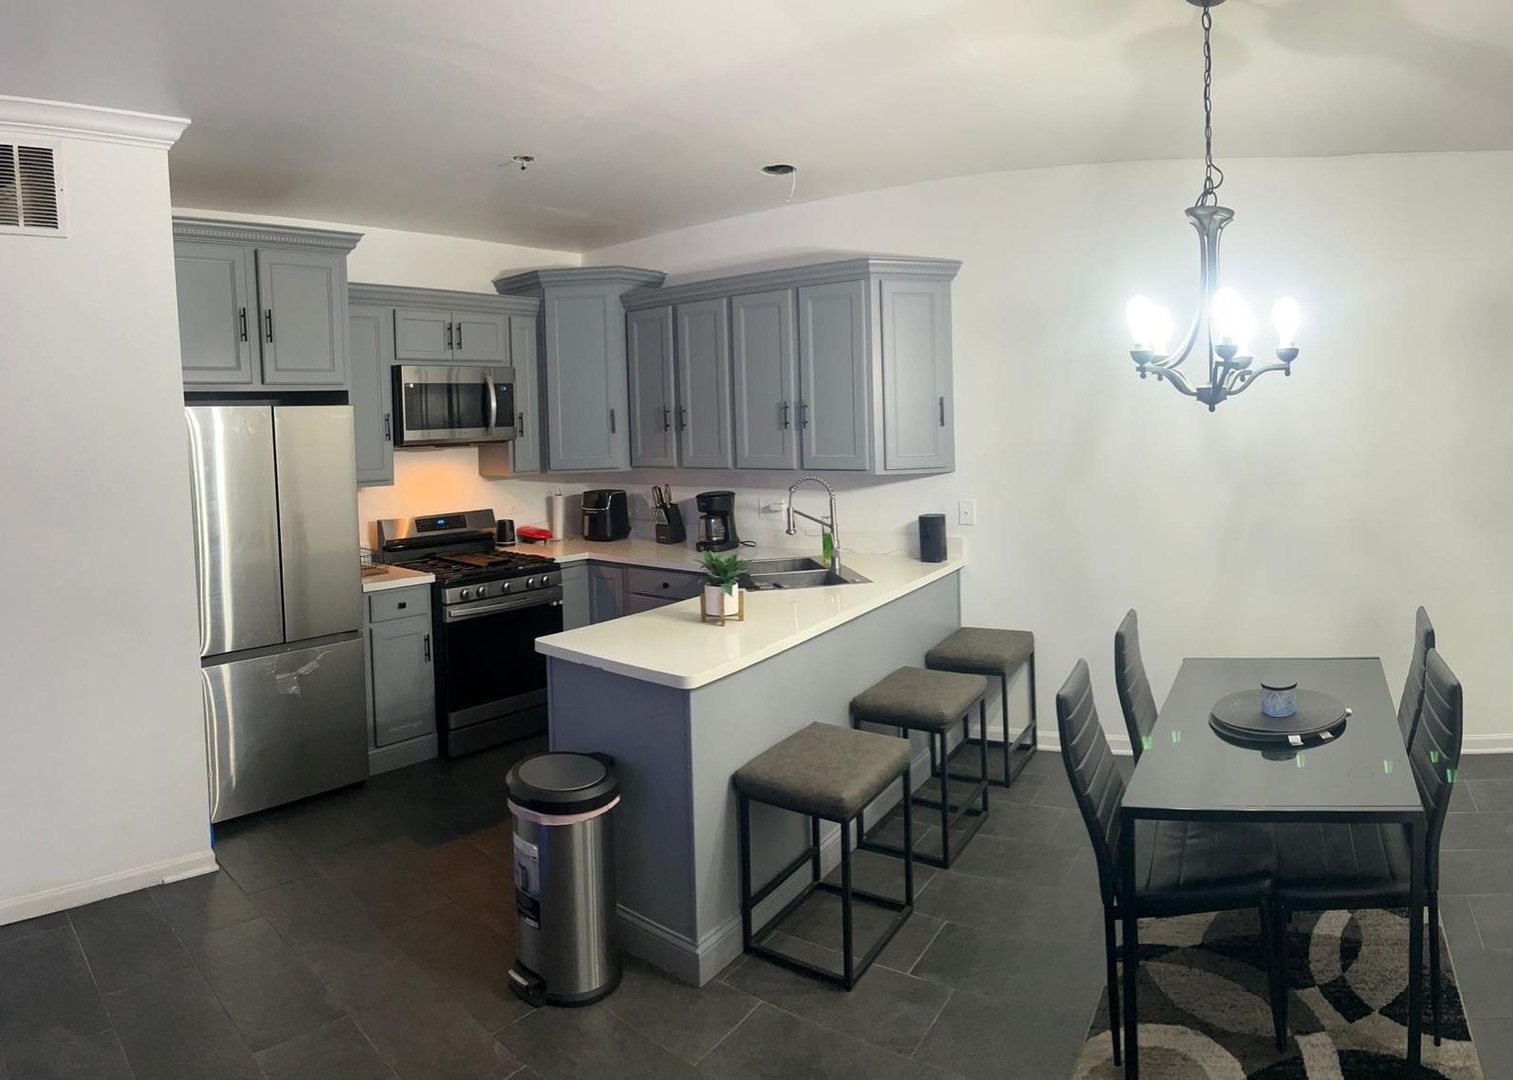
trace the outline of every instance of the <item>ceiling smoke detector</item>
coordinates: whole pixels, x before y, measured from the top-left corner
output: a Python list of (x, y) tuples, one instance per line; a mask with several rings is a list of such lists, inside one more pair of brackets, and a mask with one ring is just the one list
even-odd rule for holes
[(523, 172), (536, 162), (536, 157), (526, 154), (518, 154), (511, 157), (511, 163), (516, 166)]

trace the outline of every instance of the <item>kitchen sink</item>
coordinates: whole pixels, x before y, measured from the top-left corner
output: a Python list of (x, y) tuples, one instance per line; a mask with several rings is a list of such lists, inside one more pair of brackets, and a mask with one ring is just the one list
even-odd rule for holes
[(866, 578), (842, 566), (839, 573), (832, 572), (822, 561), (811, 558), (754, 560), (748, 564), (748, 572), (742, 580), (743, 587), (755, 591), (786, 589), (796, 589), (869, 582)]

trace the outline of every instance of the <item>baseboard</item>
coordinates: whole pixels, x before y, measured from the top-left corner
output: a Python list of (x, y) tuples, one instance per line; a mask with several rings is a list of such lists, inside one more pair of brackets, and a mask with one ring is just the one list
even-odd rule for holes
[(436, 758), (438, 754), (437, 736), (434, 733), (388, 746), (369, 749), (369, 776), (376, 775)]
[(156, 885), (213, 872), (218, 868), (213, 852), (209, 848), (195, 854), (127, 870), (78, 883), (37, 892), (0, 902), (0, 925), (22, 921)]
[(1462, 752), (1466, 754), (1480, 754), (1513, 753), (1513, 734), (1501, 734), (1497, 735), (1467, 735), (1463, 737)]

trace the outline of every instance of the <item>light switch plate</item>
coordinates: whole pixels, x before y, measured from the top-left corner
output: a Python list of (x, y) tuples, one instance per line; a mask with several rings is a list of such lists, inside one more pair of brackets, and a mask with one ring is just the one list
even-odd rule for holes
[(962, 526), (976, 526), (976, 515), (975, 500), (969, 499), (964, 499), (958, 501), (958, 524)]

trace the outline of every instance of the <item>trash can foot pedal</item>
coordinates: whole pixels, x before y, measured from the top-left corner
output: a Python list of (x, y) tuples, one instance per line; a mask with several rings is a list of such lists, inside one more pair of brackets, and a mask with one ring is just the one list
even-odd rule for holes
[(539, 1008), (546, 1004), (546, 992), (544, 980), (540, 977), (517, 963), (508, 972), (509, 985), (515, 994), (531, 1006)]

